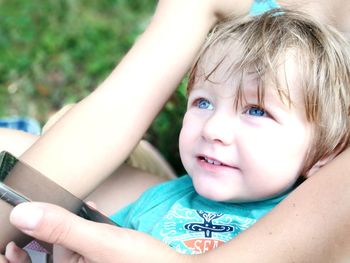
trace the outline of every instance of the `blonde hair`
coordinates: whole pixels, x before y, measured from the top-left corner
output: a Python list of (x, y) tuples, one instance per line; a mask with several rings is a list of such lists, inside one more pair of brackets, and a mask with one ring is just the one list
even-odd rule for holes
[[(216, 47), (220, 42), (220, 50), (224, 49), (223, 55), (221, 62), (226, 59), (232, 59), (229, 52), (234, 52), (234, 58), (229, 68), (233, 74), (248, 72), (255, 68), (260, 78), (257, 90), (259, 104), (263, 105), (264, 93), (264, 81), (268, 78), (272, 79), (281, 98), (293, 103), (290, 99), (288, 87), (283, 87), (278, 83), (277, 68), (283, 63), (288, 51), (294, 51), (297, 65), (299, 69), (299, 84), (303, 92), (306, 118), (314, 127), (314, 139), (306, 158), (302, 175), (306, 173), (317, 161), (337, 154), (349, 146), (349, 140), (350, 68), (350, 47), (345, 38), (332, 27), (320, 24), (310, 18), (305, 14), (287, 10), (278, 9), (259, 16), (235, 19), (229, 18), (222, 22), (213, 30), (192, 69), (189, 78), (188, 89), (189, 93), (194, 84), (201, 76), (198, 70), (200, 63), (204, 63), (203, 57), (207, 52)], [(238, 85), (235, 104), (242, 103), (242, 86)], [(210, 81), (210, 77), (220, 66), (220, 62), (209, 72), (204, 77), (206, 81)]]

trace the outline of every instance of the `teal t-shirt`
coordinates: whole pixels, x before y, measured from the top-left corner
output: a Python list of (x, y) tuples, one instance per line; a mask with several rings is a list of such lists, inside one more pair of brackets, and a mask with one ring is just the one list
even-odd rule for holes
[(273, 9), (280, 8), (280, 7), (276, 1), (274, 0), (255, 0), (250, 10), (249, 15), (254, 16), (260, 15), (264, 13)]
[(111, 216), (111, 219), (123, 227), (129, 228), (147, 233), (169, 245), (181, 253), (190, 254), (196, 254), (203, 253), (217, 247), (223, 243), (228, 241), (252, 225), (280, 202), (286, 195), (281, 196), (267, 200), (247, 203), (230, 203), (213, 201), (202, 197), (196, 193), (192, 183), (192, 179), (187, 175), (177, 179), (163, 183), (148, 190), (135, 202)]

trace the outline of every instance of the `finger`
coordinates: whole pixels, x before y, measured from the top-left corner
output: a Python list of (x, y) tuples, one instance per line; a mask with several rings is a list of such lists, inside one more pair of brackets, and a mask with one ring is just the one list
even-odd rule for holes
[(0, 255), (0, 263), (8, 263), (8, 261), (5, 257), (4, 255)]
[(5, 256), (7, 260), (11, 263), (31, 263), (31, 260), (28, 254), (23, 250), (17, 246), (14, 242), (10, 242), (6, 247)]

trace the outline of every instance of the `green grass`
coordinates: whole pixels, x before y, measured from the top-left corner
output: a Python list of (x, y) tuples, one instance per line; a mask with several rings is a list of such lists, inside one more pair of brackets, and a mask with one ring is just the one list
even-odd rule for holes
[[(65, 104), (79, 101), (88, 94), (107, 76), (130, 47), (137, 37), (147, 25), (156, 5), (156, 1), (134, 0), (41, 0), (25, 1), (21, 0), (0, 0), (0, 116), (30, 116), (44, 123), (51, 114), (59, 109)], [(184, 95), (179, 90), (161, 113), (145, 136), (151, 143), (155, 144), (180, 174), (182, 169), (177, 152), (177, 138), (185, 103)], [(169, 137), (175, 141), (169, 142)]]

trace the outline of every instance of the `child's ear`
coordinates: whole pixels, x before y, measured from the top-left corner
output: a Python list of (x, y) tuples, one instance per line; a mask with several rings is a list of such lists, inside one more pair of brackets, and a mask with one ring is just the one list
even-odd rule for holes
[(306, 173), (305, 177), (308, 178), (318, 171), (321, 168), (329, 162), (333, 160), (337, 155), (338, 154), (332, 154), (320, 160), (312, 166), (310, 170)]

